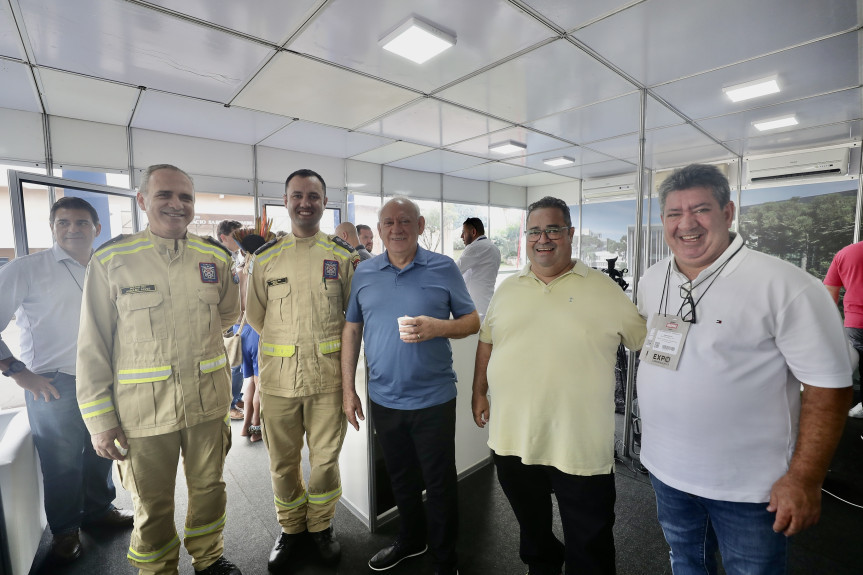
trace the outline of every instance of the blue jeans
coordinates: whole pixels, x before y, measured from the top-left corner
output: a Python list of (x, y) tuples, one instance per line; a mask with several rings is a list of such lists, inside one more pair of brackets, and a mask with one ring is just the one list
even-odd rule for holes
[(788, 538), (780, 533), (775, 533), (772, 528), (776, 514), (766, 511), (767, 503), (744, 503), (715, 500), (697, 496), (672, 488), (651, 475), (651, 479), (656, 495), (658, 519), (670, 548), (671, 567), (674, 575), (715, 575), (717, 571), (715, 555), (717, 548), (721, 553), (723, 565), (728, 575), (783, 575), (787, 573)]
[(34, 400), (31, 392), (25, 392), (28, 417), (36, 448), (39, 455), (44, 485), (46, 514), (52, 533), (59, 534), (79, 528), (82, 522), (96, 517), (112, 509), (116, 492), (112, 477), (112, 461), (98, 456), (93, 449), (89, 433), (82, 419), (76, 398), (75, 377), (57, 372), (42, 375), (51, 379), (61, 398), (47, 402), (42, 399)]
[(243, 376), (242, 371), (242, 366), (239, 365), (231, 368), (231, 379), (232, 399), (230, 407), (231, 409), (235, 408), (237, 403), (242, 397)]

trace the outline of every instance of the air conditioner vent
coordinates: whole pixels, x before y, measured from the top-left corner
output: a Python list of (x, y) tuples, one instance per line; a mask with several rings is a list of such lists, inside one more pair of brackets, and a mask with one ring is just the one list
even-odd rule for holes
[(765, 158), (750, 159), (747, 163), (747, 178), (749, 183), (762, 183), (774, 181), (784, 181), (846, 175), (848, 173), (849, 155), (849, 148), (837, 148), (789, 154)]

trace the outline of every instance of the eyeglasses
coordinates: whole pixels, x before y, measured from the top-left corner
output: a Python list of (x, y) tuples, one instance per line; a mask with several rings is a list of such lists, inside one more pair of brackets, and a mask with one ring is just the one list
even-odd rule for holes
[(570, 227), (549, 227), (543, 230), (533, 229), (526, 230), (524, 233), (528, 241), (533, 242), (539, 241), (539, 240), (544, 232), (549, 240), (556, 240), (561, 238), (569, 231)]
[(692, 288), (691, 283), (688, 282), (680, 286), (680, 296), (683, 300), (683, 301), (677, 315), (681, 317), (683, 321), (693, 324), (696, 324), (696, 303), (692, 296)]

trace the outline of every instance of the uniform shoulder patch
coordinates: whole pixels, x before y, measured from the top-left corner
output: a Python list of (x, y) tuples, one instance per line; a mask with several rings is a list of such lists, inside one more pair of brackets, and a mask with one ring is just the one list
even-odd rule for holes
[(328, 236), (331, 241), (336, 244), (352, 253), (356, 250), (347, 242), (339, 236), (335, 235), (330, 235), (332, 236)]
[(255, 255), (259, 254), (268, 249), (277, 243), (281, 238), (276, 238), (266, 243), (259, 248), (254, 252)]
[(104, 248), (119, 242), (131, 236), (131, 234), (121, 234), (105, 242), (101, 245), (97, 247), (94, 251), (98, 251)]
[(222, 244), (213, 238), (208, 236), (201, 236), (201, 240), (202, 239), (209, 244), (219, 248), (225, 252), (229, 256), (233, 255), (231, 251)]

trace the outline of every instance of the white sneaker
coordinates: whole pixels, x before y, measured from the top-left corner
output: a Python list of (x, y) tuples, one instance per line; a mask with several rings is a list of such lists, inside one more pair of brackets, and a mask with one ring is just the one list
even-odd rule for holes
[(854, 418), (863, 418), (863, 402), (858, 404), (849, 410), (848, 416)]

